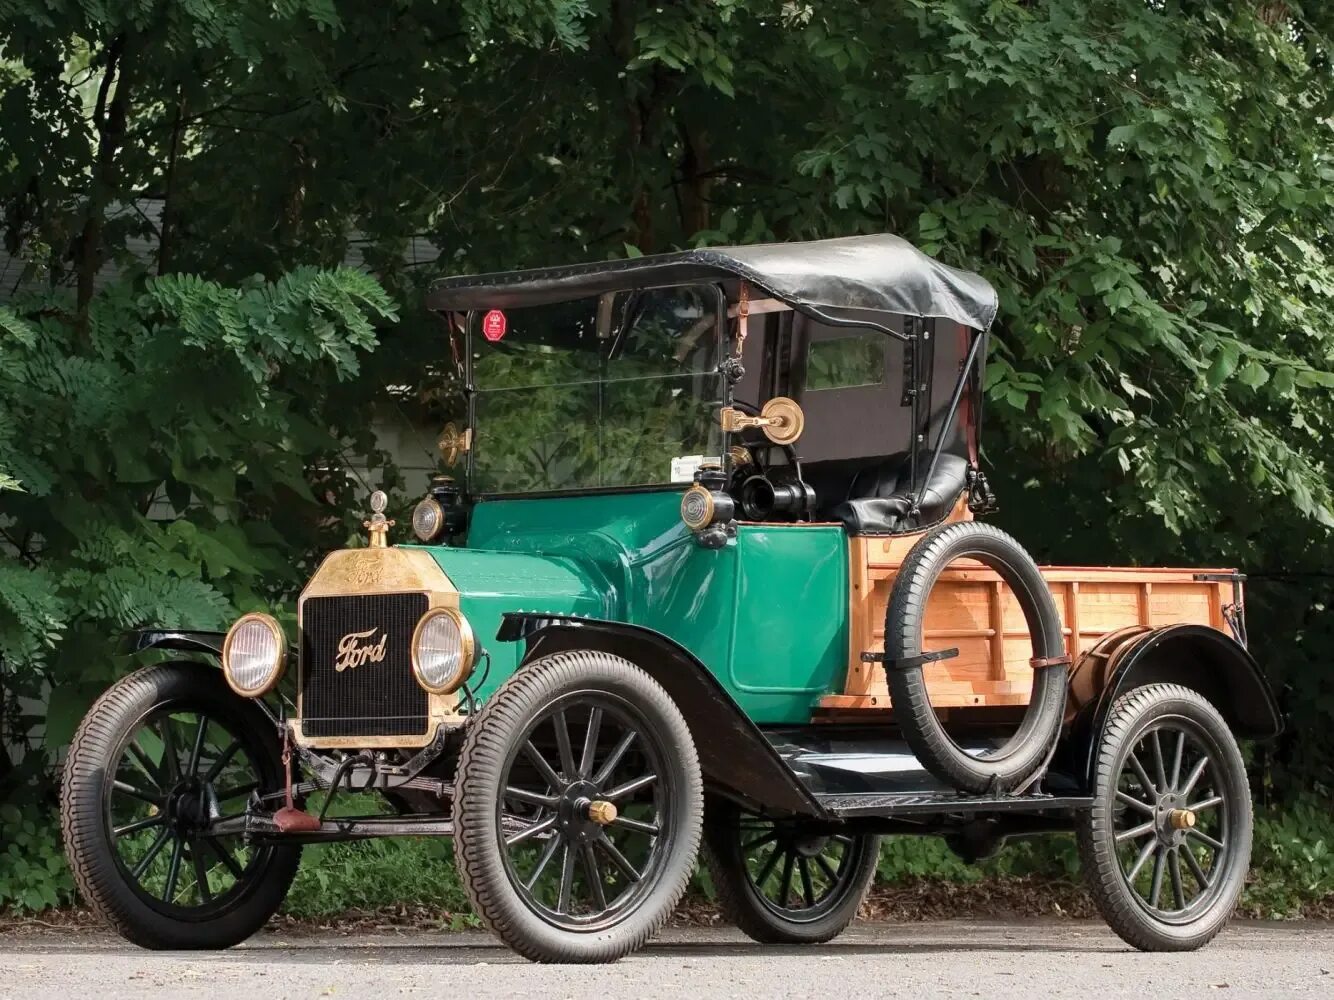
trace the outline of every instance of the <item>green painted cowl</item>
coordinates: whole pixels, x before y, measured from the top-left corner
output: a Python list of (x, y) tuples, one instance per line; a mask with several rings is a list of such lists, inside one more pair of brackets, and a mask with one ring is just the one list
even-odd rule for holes
[(603, 618), (647, 627), (671, 637), (704, 663), (756, 723), (806, 723), (817, 698), (842, 686), (847, 660), (847, 538), (838, 526), (814, 526), (798, 531), (761, 525), (740, 525), (736, 538), (719, 550), (701, 549), (679, 518), (680, 489), (648, 493), (484, 501), (474, 508), (467, 548), (425, 547), (459, 589), (461, 607), (491, 659), (491, 671), (478, 692), (483, 698), (516, 669), (523, 646), (494, 640), (504, 612), (533, 611)]

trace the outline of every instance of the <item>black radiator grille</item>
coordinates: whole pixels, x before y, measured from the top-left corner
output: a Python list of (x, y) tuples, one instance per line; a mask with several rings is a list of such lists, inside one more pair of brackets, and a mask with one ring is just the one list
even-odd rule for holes
[[(312, 597), (302, 607), (302, 733), (308, 737), (421, 736), (427, 731), (429, 698), (413, 677), (409, 647), (415, 626), (429, 605), (424, 593), (340, 597)], [(339, 671), (340, 646), (345, 667)]]

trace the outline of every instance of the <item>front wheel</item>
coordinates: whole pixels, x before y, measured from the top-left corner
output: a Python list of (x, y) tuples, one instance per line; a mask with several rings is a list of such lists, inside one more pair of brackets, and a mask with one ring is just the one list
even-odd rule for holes
[(83, 900), (128, 941), (153, 949), (222, 949), (246, 939), (263, 925), (281, 904), (300, 864), (300, 847), (245, 845), (239, 836), (210, 834), (211, 821), (242, 812), (251, 793), (269, 794), (283, 788), (282, 761), (273, 725), (256, 705), (233, 694), (215, 668), (194, 664), (168, 664), (145, 668), (118, 681), (93, 705), (76, 734), (65, 764), (60, 811), (68, 860)]
[(611, 962), (642, 946), (666, 921), (686, 888), (699, 846), (702, 806), (702, 780), (691, 733), (675, 704), (657, 682), (625, 659), (583, 649), (550, 655), (523, 667), (497, 690), (472, 722), (461, 754), (456, 782), (456, 856), (463, 883), (481, 920), (503, 943), (530, 960), (546, 962)]
[(873, 835), (855, 835), (815, 827), (796, 821), (776, 821), (756, 816), (725, 800), (710, 801), (705, 822), (706, 860), (723, 915), (756, 942), (775, 944), (811, 944), (827, 942), (841, 933), (854, 919), (878, 866), (879, 838)]
[(1244, 884), (1252, 842), (1252, 808), (1243, 760), (1228, 726), (1214, 707), (1197, 692), (1177, 685), (1154, 684), (1132, 690), (1117, 700), (1111, 711), (1096, 761), (1093, 808), (1080, 818), (1076, 836), (1082, 865), (1094, 901), (1112, 929), (1130, 945), (1145, 951), (1180, 951), (1200, 948), (1223, 928), (1233, 911)]

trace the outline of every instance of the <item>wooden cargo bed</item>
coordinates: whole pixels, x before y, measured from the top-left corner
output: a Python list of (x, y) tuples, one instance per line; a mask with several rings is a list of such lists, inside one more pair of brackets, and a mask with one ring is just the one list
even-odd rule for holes
[[(951, 566), (939, 579), (929, 600), (923, 650), (958, 648), (959, 656), (926, 665), (932, 701), (937, 708), (1023, 705), (1028, 702), (1032, 684), (1031, 643), (1024, 616), (1013, 594), (994, 571), (968, 559)], [(1232, 570), (1163, 568), (1042, 567), (1060, 613), (1068, 650), (1075, 662), (1102, 637), (1127, 627), (1195, 623), (1225, 630), (1223, 608), (1233, 601)], [(897, 570), (920, 535), (898, 537), (850, 539), (851, 608), (847, 679), (843, 693), (822, 698), (819, 714), (826, 717), (892, 708), (882, 664), (861, 662), (862, 651), (883, 651), (886, 608)]]

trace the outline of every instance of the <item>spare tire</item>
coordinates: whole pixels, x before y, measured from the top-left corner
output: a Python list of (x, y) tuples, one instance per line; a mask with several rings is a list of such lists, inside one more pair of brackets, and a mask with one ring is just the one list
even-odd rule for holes
[[(929, 531), (910, 551), (895, 580), (887, 610), (885, 633), (886, 669), (895, 717), (913, 751), (929, 772), (959, 789), (976, 793), (1013, 791), (1044, 766), (1060, 730), (1067, 690), (1068, 662), (1058, 609), (1036, 563), (1015, 539), (991, 525), (963, 521)], [(1032, 637), (1035, 668), (1031, 701), (1020, 725), (1004, 744), (983, 754), (968, 753), (949, 736), (931, 704), (921, 658), (924, 619), (931, 590), (949, 563), (965, 558), (977, 560), (998, 573), (1015, 594)]]

